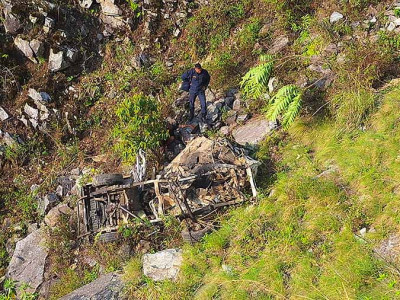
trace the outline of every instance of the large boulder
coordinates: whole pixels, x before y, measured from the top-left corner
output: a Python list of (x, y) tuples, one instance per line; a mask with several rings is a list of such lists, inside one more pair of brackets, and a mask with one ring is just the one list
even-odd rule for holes
[(15, 250), (8, 267), (6, 276), (11, 279), (17, 282), (17, 286), (24, 284), (28, 285), (26, 292), (35, 293), (44, 280), (44, 275), (46, 259), (48, 255), (48, 250), (45, 245), (45, 237), (44, 233), (40, 228), (39, 230), (34, 231), (25, 238), (17, 242)]
[(267, 120), (263, 118), (254, 118), (249, 121), (245, 124), (241, 126), (237, 127), (233, 130), (232, 134), (235, 140), (238, 144), (243, 145), (255, 146), (265, 139), (265, 138), (271, 131), (276, 126), (276, 122), (272, 122)]
[(145, 275), (151, 278), (156, 281), (167, 280), (165, 279), (174, 280), (177, 278), (182, 261), (182, 251), (179, 249), (168, 249), (152, 254), (145, 254), (143, 257), (143, 271)]
[(110, 273), (103, 275), (94, 281), (80, 288), (59, 299), (61, 300), (103, 300), (120, 299), (123, 286), (122, 280), (118, 274), (114, 273)]

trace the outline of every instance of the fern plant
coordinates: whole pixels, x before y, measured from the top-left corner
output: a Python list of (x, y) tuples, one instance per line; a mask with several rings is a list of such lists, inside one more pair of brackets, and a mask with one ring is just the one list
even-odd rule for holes
[(267, 88), (269, 80), (273, 70), (273, 66), (274, 64), (272, 55), (261, 55), (259, 59), (260, 63), (256, 66), (252, 68), (244, 75), (240, 84), (243, 96), (248, 99), (255, 99), (260, 98)]
[(275, 96), (271, 98), (269, 102), (269, 106), (267, 110), (267, 117), (271, 120), (276, 120), (280, 115), (282, 118), (282, 127), (286, 129), (292, 124), (299, 113), (302, 103), (302, 91), (295, 85), (287, 85), (278, 90)]

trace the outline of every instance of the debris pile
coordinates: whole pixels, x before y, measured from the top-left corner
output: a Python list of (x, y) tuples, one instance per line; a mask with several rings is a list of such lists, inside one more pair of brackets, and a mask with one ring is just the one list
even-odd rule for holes
[[(103, 174), (96, 177), (92, 183), (83, 187), (83, 195), (78, 204), (78, 218), (79, 222), (78, 235), (82, 237), (100, 233), (100, 238), (107, 242), (118, 238), (117, 231), (118, 227), (130, 218), (134, 218), (143, 222), (162, 223), (163, 215), (170, 215), (185, 221), (189, 231), (195, 229), (206, 233), (212, 226), (212, 215), (223, 207), (241, 203), (249, 199), (248, 194), (257, 195), (254, 179), (259, 163), (247, 156), (243, 148), (235, 146), (225, 139), (211, 140), (205, 137), (198, 137), (189, 143), (185, 149), (172, 161), (156, 179), (140, 182), (133, 182), (132, 178), (125, 178), (118, 174)], [(206, 222), (211, 219), (211, 223)]]

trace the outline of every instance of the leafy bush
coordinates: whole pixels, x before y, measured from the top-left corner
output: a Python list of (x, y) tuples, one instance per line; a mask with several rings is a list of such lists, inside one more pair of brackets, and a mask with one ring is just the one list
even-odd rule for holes
[(261, 98), (262, 94), (266, 92), (269, 80), (272, 73), (274, 63), (271, 56), (267, 55), (261, 55), (260, 58), (260, 64), (250, 69), (243, 77), (240, 85), (242, 92), (243, 96), (248, 99), (254, 99)]
[(274, 97), (271, 98), (269, 102), (270, 104), (267, 110), (267, 117), (271, 120), (276, 120), (282, 114), (282, 124), (283, 128), (288, 128), (294, 121), (300, 110), (302, 102), (302, 92), (297, 86), (293, 85), (288, 85), (281, 88)]
[(146, 96), (142, 94), (135, 94), (135, 95), (124, 100), (117, 108), (116, 113), (118, 120), (113, 130), (113, 135), (117, 140), (115, 145), (115, 149), (126, 163), (135, 163), (137, 152), (141, 149), (147, 152), (155, 150), (159, 146), (161, 141), (167, 138), (167, 131), (164, 123), (161, 118), (161, 114), (159, 104), (154, 98)]

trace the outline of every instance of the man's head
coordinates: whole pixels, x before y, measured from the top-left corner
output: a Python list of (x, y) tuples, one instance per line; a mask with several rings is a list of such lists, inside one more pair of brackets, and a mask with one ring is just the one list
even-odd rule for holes
[(194, 67), (196, 72), (196, 73), (200, 74), (202, 70), (201, 64), (200, 63), (196, 63)]

